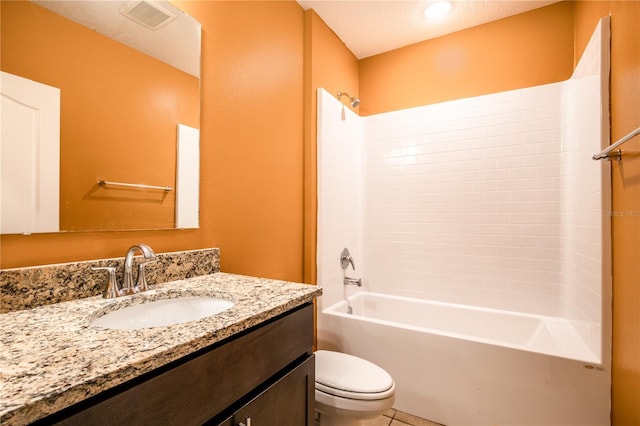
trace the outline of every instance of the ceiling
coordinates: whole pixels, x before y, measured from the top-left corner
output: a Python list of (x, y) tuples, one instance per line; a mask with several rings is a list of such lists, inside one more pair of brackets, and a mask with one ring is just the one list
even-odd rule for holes
[(452, 0), (453, 6), (449, 15), (441, 21), (435, 22), (426, 20), (423, 15), (423, 11), (432, 0), (296, 0), (305, 10), (312, 8), (338, 36), (358, 59), (364, 58), (412, 44), (528, 11), (555, 3), (560, 0)]
[[(453, 7), (448, 17), (438, 22), (428, 21), (423, 15), (424, 8), (435, 0), (296, 0), (305, 10), (313, 9), (338, 36), (358, 59), (364, 58), (422, 41), (465, 29), (555, 3), (560, 0), (452, 0)], [(199, 56), (200, 42), (193, 43), (191, 36), (199, 37), (200, 28), (192, 25), (193, 20), (174, 7), (167, 1), (152, 1), (176, 12), (179, 18), (160, 30), (150, 31), (130, 21), (118, 12), (124, 4), (130, 4), (133, 0), (87, 1), (68, 0), (64, 1), (32, 0), (36, 3), (55, 12), (171, 64), (176, 67), (197, 76), (199, 72)]]
[(152, 1), (177, 16), (167, 25), (155, 30), (151, 30), (125, 17), (120, 11), (126, 6), (141, 1), (123, 0), (95, 1), (63, 0), (31, 0), (38, 5), (77, 23), (81, 24), (106, 36), (166, 63), (199, 78), (200, 70), (200, 24), (167, 1)]

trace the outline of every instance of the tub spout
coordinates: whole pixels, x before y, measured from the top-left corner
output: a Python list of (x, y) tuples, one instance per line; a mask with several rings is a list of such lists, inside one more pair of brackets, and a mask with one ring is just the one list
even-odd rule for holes
[(361, 278), (353, 278), (345, 276), (343, 282), (344, 285), (355, 285), (359, 287), (363, 286), (362, 285)]

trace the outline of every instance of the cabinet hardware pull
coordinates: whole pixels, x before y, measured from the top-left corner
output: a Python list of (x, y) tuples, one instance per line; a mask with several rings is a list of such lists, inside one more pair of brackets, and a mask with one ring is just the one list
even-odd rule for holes
[(237, 425), (240, 426), (251, 426), (251, 419), (250, 417), (245, 419), (245, 422), (241, 422)]

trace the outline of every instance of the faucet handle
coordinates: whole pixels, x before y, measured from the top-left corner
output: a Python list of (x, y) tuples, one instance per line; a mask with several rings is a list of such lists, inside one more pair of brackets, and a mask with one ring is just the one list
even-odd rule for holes
[(341, 268), (345, 271), (349, 265), (350, 263), (352, 267), (355, 272), (355, 266), (352, 258), (348, 249), (344, 248), (341, 254), (340, 260)]
[(142, 262), (138, 264), (138, 272), (136, 285), (134, 288), (134, 292), (139, 292), (146, 291), (149, 289), (145, 274), (145, 266), (149, 263), (155, 262), (159, 259), (153, 258)]
[(122, 294), (117, 282), (116, 273), (116, 267), (92, 267), (92, 270), (97, 271), (103, 270), (108, 272), (108, 280), (106, 288), (103, 294), (103, 298), (113, 298), (121, 296)]

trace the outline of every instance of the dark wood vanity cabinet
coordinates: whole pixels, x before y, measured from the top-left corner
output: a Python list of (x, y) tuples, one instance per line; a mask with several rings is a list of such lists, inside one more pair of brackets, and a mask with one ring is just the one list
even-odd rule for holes
[(41, 420), (39, 424), (84, 425), (213, 425), (236, 426), (243, 424), (253, 426), (310, 426), (314, 424), (314, 383), (315, 360), (313, 354), (313, 304), (307, 304), (189, 356), (165, 366)]

